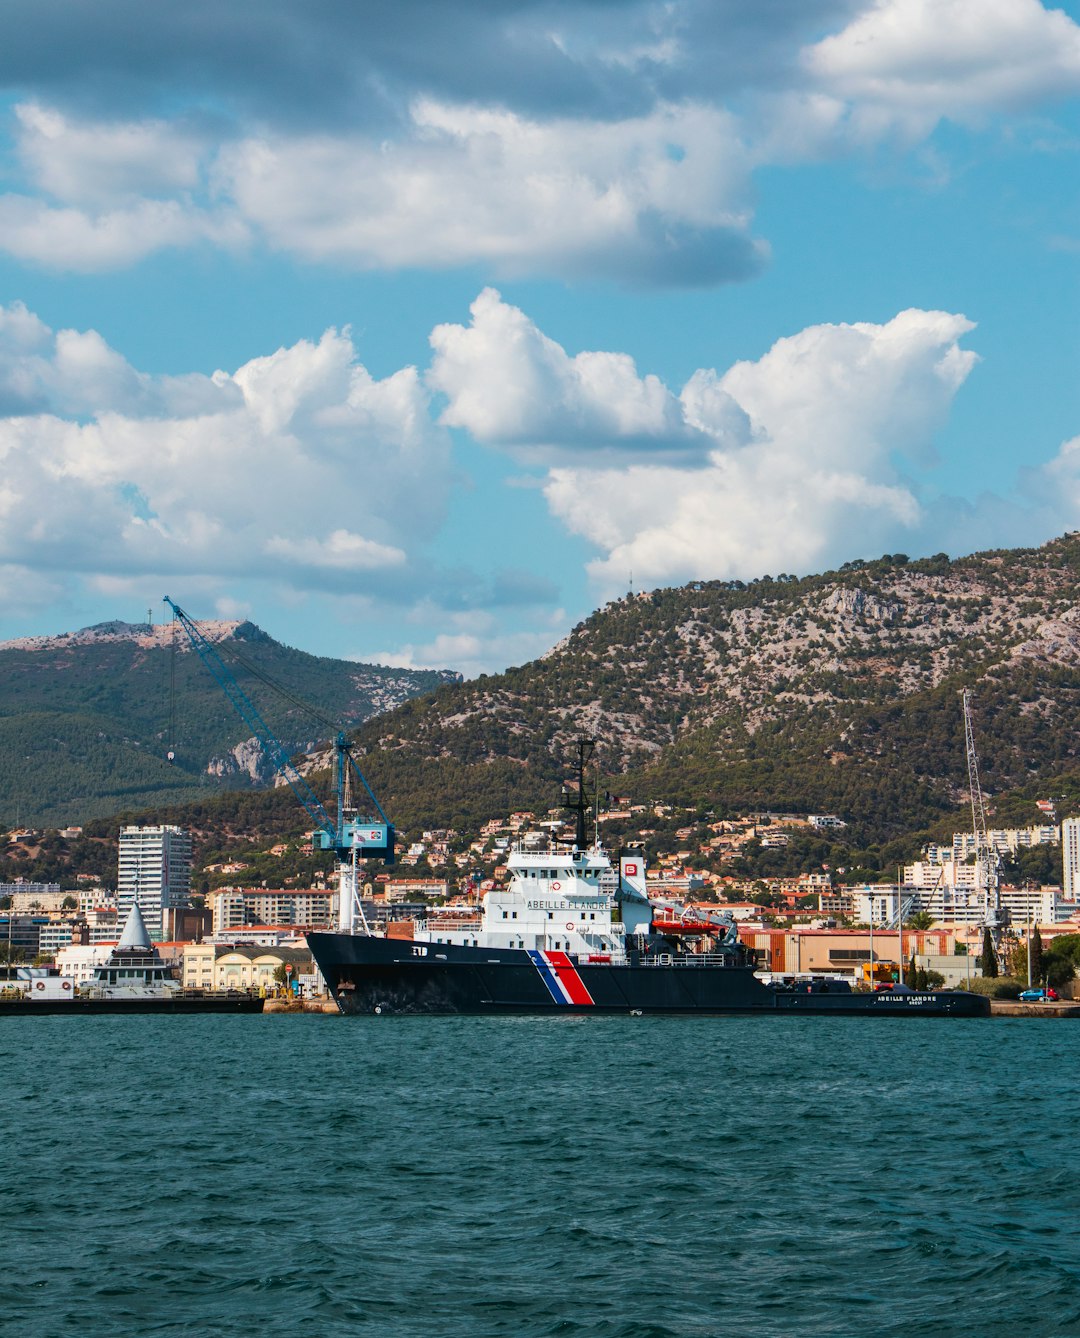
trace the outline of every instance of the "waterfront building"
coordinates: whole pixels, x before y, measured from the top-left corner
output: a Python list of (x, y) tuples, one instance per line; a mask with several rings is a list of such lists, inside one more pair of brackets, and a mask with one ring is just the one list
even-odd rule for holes
[(311, 976), (313, 969), (311, 953), (302, 941), (294, 940), (288, 944), (275, 947), (211, 943), (189, 944), (184, 946), (182, 976), (184, 987), (208, 990), (241, 990), (265, 988), (269, 991), (275, 987), (275, 972), (286, 963), (292, 966), (292, 976)]
[(89, 944), (74, 944), (60, 947), (56, 954), (56, 965), (61, 977), (72, 980), (76, 985), (91, 984), (96, 978), (98, 968), (107, 961), (118, 941), (117, 934), (114, 927), (112, 940)]
[(42, 927), (50, 923), (46, 915), (21, 915), (10, 912), (0, 912), (0, 942), (5, 945), (10, 959), (32, 961), (39, 951), (40, 934)]
[(228, 888), (215, 893), (211, 896), (212, 916), (212, 933), (216, 936), (225, 935), (237, 927), (260, 925), (295, 925), (309, 927), (330, 925), (335, 895), (323, 890), (305, 890), (250, 888)]
[(125, 921), (133, 904), (137, 903), (152, 941), (160, 941), (164, 938), (165, 910), (185, 905), (190, 895), (191, 834), (179, 826), (130, 826), (120, 829), (117, 902), (121, 921)]
[(756, 950), (763, 970), (784, 974), (814, 973), (858, 978), (864, 965), (870, 963), (872, 950), (874, 963), (906, 963), (912, 952), (922, 956), (933, 955), (938, 957), (953, 954), (955, 946), (955, 935), (947, 930), (904, 931), (902, 958), (899, 932), (874, 932), (872, 944), (869, 930), (828, 928), (812, 929), (760, 928), (747, 925), (739, 928), (740, 941)]

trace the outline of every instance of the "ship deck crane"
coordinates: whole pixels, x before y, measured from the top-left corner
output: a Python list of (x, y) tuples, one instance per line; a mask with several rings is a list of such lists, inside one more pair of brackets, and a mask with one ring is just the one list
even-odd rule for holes
[[(358, 922), (367, 929), (359, 893), (357, 861), (362, 858), (381, 858), (392, 864), (394, 857), (395, 832), (352, 754), (346, 734), (339, 729), (334, 741), (334, 786), (337, 812), (333, 818), (286, 752), (213, 644), (205, 637), (196, 624), (169, 596), (163, 598), (184, 630), (192, 646), (256, 738), (278, 773), (284, 778), (314, 823), (312, 842), (316, 848), (333, 852), (339, 863), (338, 929), (351, 934)], [(354, 796), (354, 778), (358, 779), (373, 807), (374, 814), (360, 815)]]

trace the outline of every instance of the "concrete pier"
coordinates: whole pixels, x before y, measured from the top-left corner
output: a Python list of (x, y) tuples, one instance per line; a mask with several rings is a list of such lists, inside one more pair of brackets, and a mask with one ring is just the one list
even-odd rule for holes
[(1080, 1003), (1073, 1001), (1045, 1002), (1034, 1002), (1026, 1003), (1015, 1000), (991, 1000), (991, 1016), (1080, 1018)]

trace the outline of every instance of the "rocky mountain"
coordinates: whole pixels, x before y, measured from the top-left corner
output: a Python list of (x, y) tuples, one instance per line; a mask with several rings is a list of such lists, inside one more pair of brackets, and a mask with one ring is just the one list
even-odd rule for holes
[[(251, 733), (178, 628), (110, 622), (55, 637), (32, 637), (0, 644), (0, 813), (1, 822), (58, 825), (130, 809), (202, 799), (219, 789), (267, 785), (274, 779)], [(459, 676), (451, 671), (410, 671), (313, 656), (277, 643), (251, 622), (216, 622), (200, 624), (279, 739), (291, 753), (312, 749), (339, 725), (350, 728)], [(284, 687), (287, 697), (270, 688), (269, 680)], [(300, 709), (299, 700), (311, 704), (314, 713)]]
[[(838, 814), (848, 824), (844, 838), (870, 868), (885, 866), (914, 832), (964, 825), (967, 776), (960, 691), (972, 689), (983, 778), (997, 822), (1040, 822), (1035, 799), (1054, 797), (1062, 814), (1080, 809), (1080, 536), (1068, 535), (1040, 548), (910, 561), (899, 553), (814, 576), (771, 575), (752, 582), (701, 582), (617, 600), (597, 611), (539, 661), (465, 683), (318, 659), (279, 646), (249, 624), (223, 626), (219, 636), (254, 670), (268, 673), (339, 720), (369, 716), (355, 730), (360, 760), (387, 813), (407, 833), (434, 826), (472, 831), (486, 818), (521, 808), (547, 810), (570, 771), (574, 739), (581, 731), (598, 738), (599, 787), (638, 801), (667, 801), (720, 815), (761, 809)], [(156, 641), (141, 645), (148, 629), (88, 629), (76, 646), (0, 647), (0, 742), (9, 756), (8, 814), (24, 776), (33, 776), (53, 821), (149, 808), (154, 817), (187, 822), (212, 841), (303, 830), (307, 819), (289, 792), (236, 792), (259, 772), (244, 729), (199, 662)], [(243, 678), (281, 738), (298, 748), (328, 735), (266, 696), (257, 674)], [(321, 753), (317, 747), (307, 762), (318, 787)], [(163, 761), (168, 738), (175, 738), (176, 763)]]
[(1080, 538), (1071, 534), (1038, 549), (989, 552), (951, 561), (944, 555), (913, 562), (898, 553), (808, 578), (784, 574), (749, 582), (706, 582), (619, 599), (593, 614), (541, 660), (506, 673), (440, 689), (362, 726), (358, 736), (380, 796), (399, 823), (466, 823), (511, 806), (547, 807), (571, 757), (571, 741), (581, 730), (600, 739), (605, 785), (639, 798), (662, 798), (725, 810), (752, 807), (839, 813), (867, 841), (880, 841), (955, 815), (966, 794), (966, 768), (960, 690), (972, 688), (985, 786), (1035, 822), (1034, 796), (1047, 789), (1073, 794), (1080, 765)]

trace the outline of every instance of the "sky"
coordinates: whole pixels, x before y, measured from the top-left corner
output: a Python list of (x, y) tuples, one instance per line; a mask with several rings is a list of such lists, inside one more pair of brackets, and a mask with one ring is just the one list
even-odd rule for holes
[(826, 570), (851, 559), (1039, 544), (1080, 524), (1080, 0), (1054, 8), (1031, 0), (347, 0), (196, 0), (157, 6), (126, 0), (6, 0), (0, 89), (0, 639), (59, 633), (110, 619), (163, 621), (166, 593), (196, 618), (248, 617), (281, 641), (321, 655), (480, 674), (535, 659), (608, 599), (664, 585)]

